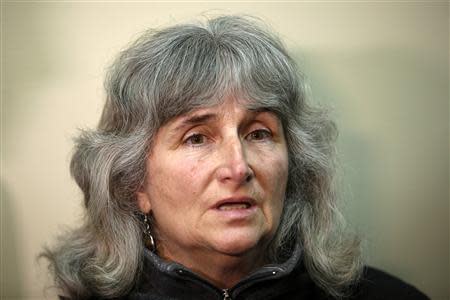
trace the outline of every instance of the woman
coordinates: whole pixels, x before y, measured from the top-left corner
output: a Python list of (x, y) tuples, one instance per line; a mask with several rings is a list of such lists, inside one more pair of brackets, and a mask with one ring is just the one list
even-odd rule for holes
[[(107, 101), (97, 130), (83, 132), (77, 141), (71, 164), (72, 175), (84, 193), (86, 216), (81, 227), (63, 236), (57, 247), (45, 253), (63, 296), (73, 299), (323, 299), (349, 297), (353, 299), (391, 298), (425, 299), (423, 295), (413, 288), (381, 272), (362, 268), (358, 240), (344, 232), (336, 205), (336, 197), (333, 187), (333, 142), (336, 134), (334, 126), (322, 111), (312, 108), (307, 102), (303, 79), (280, 41), (255, 20), (233, 16), (225, 16), (209, 20), (206, 25), (181, 25), (146, 33), (120, 55), (111, 67), (106, 81)], [(378, 280), (388, 283), (380, 286)]]

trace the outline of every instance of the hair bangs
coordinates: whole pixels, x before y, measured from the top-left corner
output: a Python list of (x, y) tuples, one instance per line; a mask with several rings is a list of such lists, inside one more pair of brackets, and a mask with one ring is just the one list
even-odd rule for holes
[[(186, 35), (179, 38), (180, 41), (174, 41), (168, 55), (160, 63), (160, 68), (154, 81), (158, 83), (155, 98), (156, 109), (159, 127), (173, 118), (199, 108), (217, 105), (230, 97), (243, 102), (250, 110), (269, 110), (274, 112), (282, 118), (295, 100), (297, 89), (297, 79), (294, 72), (290, 67), (289, 59), (280, 50), (273, 47), (268, 47), (261, 41), (256, 40), (251, 43), (252, 47), (245, 49), (246, 43), (237, 37), (226, 35), (215, 35), (202, 28), (195, 28)], [(259, 41), (261, 49), (254, 50)]]

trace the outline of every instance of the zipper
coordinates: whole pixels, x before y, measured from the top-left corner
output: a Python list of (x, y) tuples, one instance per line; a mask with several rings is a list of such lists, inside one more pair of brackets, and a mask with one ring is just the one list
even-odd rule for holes
[(220, 289), (216, 287), (196, 274), (188, 270), (179, 269), (175, 272), (179, 275), (177, 276), (182, 276), (192, 281), (197, 282), (217, 292), (221, 295), (223, 300), (233, 300), (231, 294), (244, 289), (256, 283), (264, 280), (272, 276), (277, 275), (281, 271), (283, 271), (283, 269), (279, 267), (275, 267), (269, 266), (271, 267), (263, 267), (264, 271), (254, 275), (240, 282), (230, 289)]
[(232, 300), (232, 299), (229, 294), (228, 291), (228, 289), (224, 289), (222, 290), (223, 294), (223, 300)]
[[(242, 281), (241, 281), (234, 286), (230, 289), (226, 289), (228, 294), (232, 293), (233, 294), (237, 291), (238, 293), (252, 285), (265, 280), (269, 278), (273, 277), (279, 273), (285, 271), (282, 269), (283, 268), (270, 266), (271, 267), (263, 267), (264, 271), (247, 278)], [(232, 300), (231, 297), (229, 298), (223, 298)]]
[(220, 296), (223, 297), (223, 300), (232, 300), (228, 289), (220, 289), (216, 287), (196, 274), (191, 271), (183, 269), (179, 269), (175, 271), (178, 275), (179, 276), (183, 276), (184, 278), (193, 282), (196, 282), (201, 285), (213, 291)]

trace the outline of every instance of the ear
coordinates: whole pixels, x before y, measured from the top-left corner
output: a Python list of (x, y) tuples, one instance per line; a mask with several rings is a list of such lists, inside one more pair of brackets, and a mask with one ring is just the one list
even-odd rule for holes
[(147, 214), (151, 211), (151, 205), (150, 198), (148, 194), (145, 190), (141, 190), (143, 191), (138, 191), (136, 195), (137, 195), (137, 203), (139, 208), (142, 213)]

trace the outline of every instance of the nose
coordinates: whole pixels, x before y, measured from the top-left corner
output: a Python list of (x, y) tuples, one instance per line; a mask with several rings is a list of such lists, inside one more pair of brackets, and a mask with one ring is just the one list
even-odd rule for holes
[(217, 176), (219, 181), (223, 183), (232, 184), (239, 186), (248, 182), (254, 177), (254, 173), (248, 162), (247, 152), (245, 146), (242, 142), (238, 136), (230, 138), (223, 143), (220, 150), (220, 162), (219, 166), (217, 170)]

